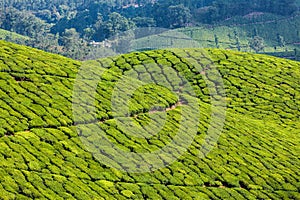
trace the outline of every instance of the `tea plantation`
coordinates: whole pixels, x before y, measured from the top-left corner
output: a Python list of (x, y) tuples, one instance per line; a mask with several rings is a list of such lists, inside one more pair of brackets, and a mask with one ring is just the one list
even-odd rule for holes
[[(300, 62), (293, 61), (262, 55), (214, 49), (175, 49), (139, 52), (83, 63), (23, 46), (0, 41), (0, 199), (204, 199), (300, 199)], [(92, 133), (98, 128), (102, 128), (110, 142), (126, 152), (152, 152), (164, 147), (172, 141), (182, 125), (196, 128), (196, 135), (188, 148), (175, 162), (153, 171), (140, 173), (126, 172), (126, 168), (135, 167), (133, 163), (116, 158), (114, 162), (121, 170), (110, 167), (102, 162), (87, 144), (93, 145), (99, 139)], [(201, 154), (206, 133), (212, 123), (214, 114), (223, 115), (211, 105), (213, 101), (226, 103), (218, 105), (227, 111), (222, 133), (211, 151), (205, 156)], [(82, 85), (78, 78), (81, 70), (91, 77), (101, 75), (101, 82), (97, 84), (92, 104), (95, 109), (78, 105), (86, 100), (84, 95), (73, 99), (75, 93), (91, 86)], [(141, 131), (150, 132), (162, 123), (162, 128), (148, 137), (137, 137), (120, 128), (115, 115), (139, 127)], [(129, 97), (127, 110), (122, 106), (126, 99), (123, 95), (116, 98), (114, 92), (118, 87), (126, 93), (126, 84), (122, 85), (122, 80), (142, 85)], [(190, 111), (187, 102), (197, 102), (200, 111), (196, 124), (192, 121), (184, 120), (182, 113), (186, 110)], [(183, 90), (180, 86), (188, 83), (193, 90), (187, 90), (186, 95), (179, 97), (175, 94)], [(223, 91), (219, 81), (216, 81), (213, 66), (220, 72), (224, 86)], [(154, 161), (145, 160), (135, 165), (142, 167)], [(111, 148), (107, 146), (102, 155), (109, 155)], [(159, 83), (161, 84), (144, 84), (140, 81)], [(208, 89), (210, 84), (214, 87), (214, 91)], [(173, 77), (185, 77), (177, 79)]]
[[(259, 35), (264, 41), (264, 48), (259, 52), (265, 54), (297, 60), (299, 60), (299, 46), (300, 36), (299, 34), (300, 16), (296, 15), (291, 17), (280, 17), (276, 15), (265, 14), (255, 17), (240, 16), (231, 18), (215, 26), (203, 26), (178, 29), (178, 32), (181, 32), (200, 43), (203, 47), (229, 49), (247, 52), (254, 52), (254, 51), (249, 44), (253, 37)], [(285, 43), (282, 47), (278, 40), (278, 35), (282, 36)]]

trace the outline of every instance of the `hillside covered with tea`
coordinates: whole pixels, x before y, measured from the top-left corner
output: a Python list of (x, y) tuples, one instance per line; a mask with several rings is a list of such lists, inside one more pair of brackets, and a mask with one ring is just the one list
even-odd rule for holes
[[(170, 49), (132, 53), (83, 63), (23, 46), (0, 41), (0, 199), (31, 199), (35, 198), (64, 199), (190, 199), (299, 199), (300, 184), (300, 119), (300, 63), (268, 56), (214, 49)], [(90, 148), (97, 140), (93, 134), (97, 128), (101, 128), (111, 143), (126, 152), (154, 152), (170, 143), (181, 128), (182, 124), (187, 127), (195, 127), (196, 134), (188, 148), (175, 162), (150, 172), (136, 173), (126, 172), (127, 169), (150, 164), (152, 160), (146, 160), (142, 163), (125, 162), (121, 159), (115, 158), (112, 162), (122, 170), (115, 169), (99, 161), (99, 157)], [(81, 69), (86, 73), (82, 75), (101, 76), (101, 82), (97, 84), (92, 104), (95, 109), (80, 105), (84, 100), (84, 96), (73, 99), (75, 94), (88, 86), (82, 85), (79, 79), (88, 77), (80, 77)], [(223, 121), (220, 117), (216, 122), (213, 115), (222, 116), (221, 109), (226, 111), (222, 132), (211, 150), (206, 156), (202, 155), (206, 133), (212, 125), (217, 125)], [(143, 138), (132, 135), (122, 129), (117, 122), (117, 118), (128, 120), (145, 131), (157, 130), (151, 124), (153, 117), (159, 125), (163, 121), (162, 127), (156, 134)], [(122, 108), (123, 96), (114, 99), (114, 92), (122, 80), (142, 85), (129, 98), (127, 102), (128, 109)], [(188, 101), (197, 102), (200, 112), (196, 123), (184, 120), (183, 111), (189, 109)], [(185, 91), (185, 95), (179, 98), (176, 94), (184, 89), (179, 86), (187, 84), (193, 89)], [(216, 74), (208, 69), (215, 66), (222, 79), (223, 89), (220, 80), (216, 81)], [(102, 155), (112, 156), (110, 146), (102, 149)], [(220, 105), (221, 110), (214, 110), (213, 102), (225, 102)], [(126, 95), (126, 85), (120, 88)], [(144, 84), (140, 81), (151, 82), (155, 84)], [(173, 77), (185, 77), (177, 80)], [(214, 86), (212, 91), (208, 86)], [(162, 157), (159, 162), (165, 162)], [(116, 118), (115, 112), (120, 113)]]

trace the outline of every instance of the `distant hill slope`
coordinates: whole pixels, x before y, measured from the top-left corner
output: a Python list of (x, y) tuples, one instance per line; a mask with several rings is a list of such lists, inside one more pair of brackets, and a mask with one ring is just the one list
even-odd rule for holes
[[(299, 14), (292, 16), (286, 17), (265, 13), (250, 13), (249, 15), (243, 16), (233, 17), (221, 22), (217, 25), (211, 26), (210, 25), (197, 27), (190, 27), (177, 30), (182, 32), (200, 43), (205, 48), (217, 48), (215, 37), (217, 37), (219, 48), (226, 49), (238, 50), (237, 40), (239, 42), (240, 50), (247, 52), (254, 52), (254, 50), (249, 47), (249, 41), (256, 35), (257, 35), (263, 38), (265, 47), (260, 53), (271, 54), (276, 56), (298, 60), (300, 60), (300, 35), (299, 31), (300, 27), (300, 18)], [(283, 37), (285, 43), (285, 47), (280, 47), (278, 40), (278, 34)], [(298, 51), (295, 56), (295, 48)]]
[(0, 29), (0, 40), (3, 40), (9, 38), (11, 40), (16, 41), (21, 40), (25, 41), (30, 39), (30, 38), (16, 33), (5, 30), (4, 29)]
[[(204, 51), (212, 58), (208, 60), (203, 57), (203, 50), (197, 49), (148, 51), (82, 63), (26, 47), (0, 41), (0, 199), (20, 198), (25, 199), (39, 198), (58, 199), (129, 199), (246, 199), (299, 199), (300, 184), (300, 120), (300, 63), (268, 56), (230, 51), (209, 49)], [(175, 84), (166, 75), (166, 71), (171, 67), (183, 74), (194, 88), (201, 108), (197, 134), (188, 150), (176, 161), (169, 166), (149, 173), (128, 173), (111, 168), (98, 161), (85, 147), (76, 130), (81, 133), (86, 123), (90, 123), (93, 127), (101, 127), (113, 143), (128, 152), (151, 152), (162, 147), (172, 140), (178, 129), (181, 111), (187, 107), (174, 94), (160, 86), (155, 85), (144, 88), (133, 95), (129, 103), (130, 107), (124, 118), (130, 118), (138, 124), (147, 123), (152, 115), (159, 120), (162, 114), (167, 114), (167, 119), (162, 130), (156, 135), (146, 139), (134, 137), (119, 129), (114, 118), (110, 102), (115, 84), (123, 76), (127, 77), (125, 72), (133, 69), (129, 80), (135, 81), (132, 77), (147, 76), (147, 71), (138, 73), (137, 68), (149, 64), (153, 65), (153, 72), (168, 84)], [(227, 109), (226, 120), (222, 134), (212, 151), (204, 158), (199, 158), (198, 151), (201, 147), (211, 119), (211, 101), (207, 87), (208, 81), (213, 77), (205, 71), (212, 61), (217, 65), (225, 86)], [(89, 66), (94, 65), (103, 76), (102, 83), (98, 85), (95, 103), (96, 109), (95, 118), (88, 120), (85, 116), (74, 118), (72, 114), (72, 98), (76, 75), (84, 65)], [(193, 63), (202, 64), (201, 74), (193, 67)], [(152, 111), (151, 105), (159, 103), (161, 108)], [(93, 138), (86, 137), (93, 143)]]

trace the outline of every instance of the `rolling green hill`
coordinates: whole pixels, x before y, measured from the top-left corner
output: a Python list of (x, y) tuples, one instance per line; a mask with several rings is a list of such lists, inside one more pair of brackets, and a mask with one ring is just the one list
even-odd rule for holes
[[(59, 56), (0, 40), (0, 199), (28, 199), (37, 198), (60, 199), (144, 199), (300, 199), (300, 163), (299, 159), (300, 151), (300, 63), (268, 56), (214, 49), (175, 49), (139, 52), (82, 63)], [(100, 126), (112, 144), (127, 152), (152, 152), (163, 147), (172, 141), (182, 125), (196, 128), (196, 134), (187, 150), (175, 162), (154, 171), (141, 173), (126, 172), (127, 168), (142, 167), (154, 161), (152, 160), (136, 163), (116, 158), (111, 162), (123, 170), (114, 169), (103, 163), (92, 145), (97, 145), (98, 135), (93, 134)], [(222, 115), (210, 104), (217, 100), (226, 100), (226, 117), (222, 133), (214, 147), (205, 157), (200, 153), (205, 151), (205, 136), (211, 125), (217, 125), (223, 121), (214, 121), (214, 115)], [(146, 138), (134, 136), (121, 129), (117, 121), (119, 117), (131, 121), (137, 127), (150, 124), (153, 117), (158, 124), (164, 120), (162, 128), (156, 134)], [(85, 101), (86, 96), (72, 97), (87, 87), (79, 80), (101, 75), (101, 83), (97, 84), (93, 104), (95, 110), (78, 104)], [(128, 100), (129, 110), (123, 110), (122, 103), (123, 97), (113, 99), (115, 89), (119, 87), (126, 93), (126, 86), (122, 81), (136, 83), (141, 86)], [(201, 112), (197, 124), (185, 119), (184, 110), (190, 111), (187, 102), (195, 101)], [(176, 91), (185, 90), (178, 87), (184, 80), (171, 79), (177, 76), (170, 69), (175, 69), (187, 82), (193, 88), (180, 98), (168, 88)], [(222, 77), (226, 94), (222, 93), (220, 81), (216, 81), (214, 71), (208, 70), (214, 64)], [(112, 148), (98, 146), (103, 150), (102, 154), (113, 159)], [(115, 118), (112, 100), (121, 101), (116, 111), (122, 114)], [(153, 80), (164, 85), (150, 84), (145, 85), (136, 79), (141, 78), (147, 83)], [(215, 92), (208, 89), (210, 85), (216, 87)], [(163, 157), (156, 162), (169, 161)], [(88, 77), (80, 77), (82, 70)], [(219, 108), (225, 108), (225, 104), (221, 104)], [(72, 107), (79, 110), (72, 111)], [(177, 154), (175, 148), (172, 153)]]
[[(257, 35), (263, 38), (265, 47), (262, 53), (275, 55), (279, 57), (290, 58), (297, 60), (300, 59), (299, 53), (300, 49), (300, 36), (299, 32), (300, 22), (300, 18), (299, 14), (287, 17), (263, 13), (254, 13), (244, 16), (233, 17), (214, 26), (205, 26), (184, 28), (177, 30), (184, 33), (201, 44), (205, 48), (216, 48), (215, 35), (218, 39), (218, 48), (227, 49), (238, 50), (237, 37), (240, 44), (240, 50), (247, 52), (255, 52), (249, 46), (249, 41), (256, 35)], [(282, 36), (285, 43), (285, 47), (280, 47), (278, 40), (278, 34)], [(298, 49), (298, 53), (296, 56), (293, 50)]]

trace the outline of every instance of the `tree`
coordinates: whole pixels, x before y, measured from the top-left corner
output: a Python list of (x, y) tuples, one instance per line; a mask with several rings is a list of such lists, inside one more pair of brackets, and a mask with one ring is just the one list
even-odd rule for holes
[(97, 15), (97, 19), (94, 25), (94, 28), (97, 30), (102, 26), (103, 22), (103, 17), (100, 13), (98, 14)]
[(285, 42), (284, 37), (279, 34), (277, 34), (277, 38), (278, 46), (281, 47), (285, 47), (286, 43)]
[(77, 41), (78, 41), (80, 37), (79, 38), (79, 33), (73, 28), (69, 29), (66, 29), (63, 33), (59, 41), (60, 45), (62, 45), (68, 48), (69, 47), (73, 46), (76, 42)]
[(254, 28), (253, 31), (253, 37), (258, 36), (258, 32), (257, 28)]
[(214, 37), (216, 48), (219, 48), (219, 40), (216, 34), (214, 34)]
[(186, 24), (190, 22), (191, 16), (191, 11), (186, 7), (182, 4), (176, 5), (167, 6), (164, 4), (156, 4), (154, 7), (154, 17), (156, 21), (158, 26), (168, 28), (178, 28), (186, 26)]
[(1, 15), (1, 28), (18, 33), (24, 35), (31, 37), (34, 37), (42, 32), (46, 32), (48, 28), (50, 25), (45, 23), (45, 22), (40, 19), (36, 17), (32, 14), (28, 12), (24, 11), (20, 11), (16, 9), (12, 8), (9, 8), (4, 11), (5, 15)]
[(132, 19), (134, 23), (135, 23), (137, 27), (155, 27), (156, 25), (156, 23), (153, 18), (145, 17), (136, 17)]
[(118, 13), (114, 12), (109, 15), (109, 20), (103, 23), (103, 34), (104, 38), (108, 38), (112, 36), (118, 35), (119, 33), (124, 32), (135, 27), (135, 23)]
[(198, 21), (202, 23), (205, 23), (210, 24), (218, 20), (219, 16), (218, 15), (218, 9), (216, 7), (212, 6), (207, 6), (196, 10), (194, 14), (194, 18)]
[(169, 22), (168, 24), (170, 28), (178, 28), (186, 26), (186, 24), (190, 21), (191, 17), (191, 13), (189, 9), (182, 4), (179, 5), (171, 6), (168, 7), (167, 14), (167, 21)]
[(239, 50), (237, 51), (241, 51), (241, 45), (240, 40), (238, 36), (235, 36), (235, 40), (236, 48)]
[(240, 40), (238, 36), (238, 34), (236, 30), (234, 30), (234, 37), (236, 46), (239, 52), (241, 49), (241, 45)]
[(61, 36), (58, 43), (64, 47), (63, 50), (62, 54), (66, 56), (71, 57), (75, 59), (82, 59), (82, 57), (84, 57), (87, 43), (86, 45), (80, 37), (79, 33), (73, 28), (69, 29), (66, 29)]
[(98, 14), (97, 17), (97, 19), (94, 25), (93, 24), (94, 29), (94, 33), (92, 37), (93, 39), (97, 40), (101, 40), (103, 37), (103, 27), (102, 27), (104, 23), (103, 20), (103, 16), (100, 14)]
[(295, 60), (299, 60), (300, 59), (299, 55), (299, 51), (296, 47), (294, 50), (294, 54)]
[(263, 38), (259, 36), (255, 36), (252, 40), (249, 41), (249, 46), (257, 53), (263, 50), (265, 46), (264, 47), (264, 42)]
[(92, 28), (86, 28), (85, 27), (84, 32), (83, 38), (88, 41), (90, 40), (95, 33), (95, 30)]

